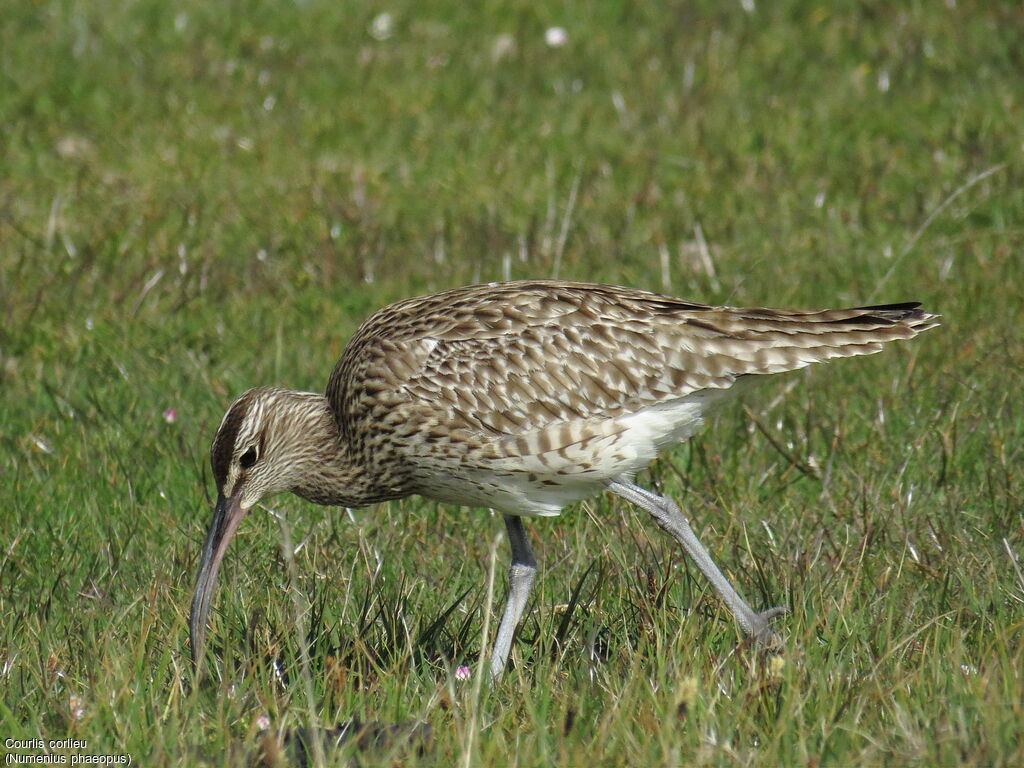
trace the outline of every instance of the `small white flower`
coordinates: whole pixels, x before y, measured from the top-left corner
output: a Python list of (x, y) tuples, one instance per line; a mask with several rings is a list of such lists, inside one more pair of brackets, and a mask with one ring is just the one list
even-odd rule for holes
[(568, 36), (566, 30), (561, 27), (550, 27), (545, 32), (545, 42), (550, 47), (555, 48), (564, 46), (568, 41)]
[(394, 29), (394, 18), (392, 14), (388, 12), (383, 12), (374, 17), (369, 27), (369, 33), (375, 40), (382, 41), (386, 40), (392, 36)]

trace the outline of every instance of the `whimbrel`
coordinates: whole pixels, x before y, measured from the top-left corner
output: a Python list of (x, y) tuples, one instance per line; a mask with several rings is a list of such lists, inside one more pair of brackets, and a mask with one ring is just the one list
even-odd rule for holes
[(719, 570), (674, 501), (634, 484), (634, 474), (650, 464), (661, 450), (695, 434), (711, 407), (732, 393), (739, 379), (797, 369), (826, 359), (876, 353), (887, 341), (909, 338), (937, 324), (937, 318), (912, 303), (818, 311), (715, 307), (630, 288), (556, 281), (522, 281), (470, 286), (398, 302), (377, 312), (361, 325), (340, 357), (323, 394), (260, 387), (243, 393), (229, 408), (213, 440), (210, 459), (219, 495), (202, 553), (190, 620), (191, 650), (198, 665), (217, 570), (236, 527), (247, 511), (265, 497), (288, 491), (317, 504), (358, 507), (416, 494), (447, 503), (502, 512), (512, 553), (507, 600), (491, 658), (491, 675), (501, 675), (534, 579), (536, 564), (523, 524), (523, 517), (557, 515), (568, 504), (608, 490), (647, 511), (685, 550), (732, 613), (743, 632), (761, 646), (778, 642), (768, 620), (786, 609), (753, 610)]

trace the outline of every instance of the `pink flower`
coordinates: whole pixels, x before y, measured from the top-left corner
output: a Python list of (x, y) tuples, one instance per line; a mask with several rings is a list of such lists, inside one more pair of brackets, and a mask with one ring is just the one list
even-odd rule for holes
[(470, 667), (465, 665), (460, 665), (455, 671), (454, 675), (455, 679), (460, 681), (469, 679), (471, 676), (471, 671)]
[(172, 408), (168, 408), (163, 411), (163, 418), (168, 424), (172, 424), (176, 422), (177, 418), (177, 413), (176, 409)]

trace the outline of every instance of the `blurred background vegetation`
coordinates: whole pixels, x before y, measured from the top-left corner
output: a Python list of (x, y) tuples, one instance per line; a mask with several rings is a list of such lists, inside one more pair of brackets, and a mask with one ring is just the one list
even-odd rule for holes
[[(285, 586), (311, 604), (315, 710), (322, 722), (430, 720), (438, 740), (426, 763), (515, 764), (1013, 764), (1021, 759), (1024, 578), (1021, 574), (1022, 375), (1024, 17), (1017, 2), (908, 2), (416, 3), (11, 0), (0, 19), (0, 737), (85, 737), (92, 752), (130, 753), (145, 765), (188, 765), (252, 734), (259, 716), (293, 727), (309, 708), (295, 681), (296, 626)], [(712, 550), (756, 604), (789, 601), (787, 664), (771, 673), (760, 667), (678, 554), (644, 521), (601, 500), (531, 527), (543, 570), (511, 679), (477, 702), (447, 674), (456, 662), (476, 663), (495, 520), (413, 499), (347, 515), (282, 499), (300, 549), (297, 584), (287, 578), (272, 517), (253, 515), (229, 556), (215, 610), (222, 677), (197, 691), (189, 684), (185, 619), (196, 557), (209, 513), (208, 442), (230, 398), (256, 383), (320, 390), (348, 336), (371, 311), (398, 298), (476, 281), (554, 276), (632, 285), (714, 303), (814, 307), (917, 299), (944, 316), (942, 328), (896, 351), (766, 385), (749, 412), (729, 410), (708, 433), (655, 466), (652, 478), (687, 504)]]

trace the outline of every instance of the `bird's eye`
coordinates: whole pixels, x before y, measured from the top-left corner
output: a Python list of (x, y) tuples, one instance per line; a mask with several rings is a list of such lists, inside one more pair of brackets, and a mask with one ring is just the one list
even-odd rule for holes
[(239, 460), (239, 464), (243, 469), (247, 469), (254, 465), (258, 458), (258, 452), (255, 446), (250, 446), (242, 455)]

